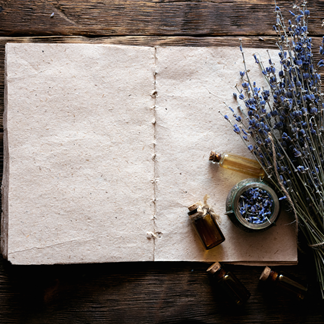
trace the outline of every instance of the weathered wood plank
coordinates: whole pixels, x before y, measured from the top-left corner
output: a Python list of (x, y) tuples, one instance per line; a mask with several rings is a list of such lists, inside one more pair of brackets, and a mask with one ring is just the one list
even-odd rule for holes
[[(100, 44), (119, 44), (139, 46), (235, 46), (239, 47), (239, 39), (241, 38), (245, 47), (276, 48), (275, 37), (269, 36), (260, 37), (256, 36), (247, 37), (241, 36), (243, 37), (206, 37), (184, 36), (126, 36), (96, 37), (94, 38), (78, 36), (45, 36), (23, 37), (0, 37), (0, 45), (4, 50), (4, 45), (9, 42), (36, 43), (77, 43)], [(315, 36), (314, 42), (321, 39)]]
[[(184, 1), (176, 0), (106, 0), (102, 1), (90, 0), (57, 0), (53, 1), (35, 0), (16, 0), (12, 1), (0, 1), (0, 36), (19, 35), (82, 35), (86, 36), (95, 35), (107, 36), (122, 35), (192, 35), (213, 36), (222, 35), (226, 36), (237, 35), (274, 35), (272, 28), (275, 21), (273, 0), (252, 1), (244, 0), (231, 1), (211, 0)], [(309, 21), (311, 35), (320, 35), (324, 32), (321, 27), (324, 4), (321, 0), (315, 0), (308, 3), (311, 14)], [(291, 7), (291, 1), (282, 0), (277, 2), (282, 8), (287, 17), (291, 17), (288, 11)]]
[[(261, 267), (228, 266), (227, 268), (238, 277), (241, 282), (248, 287), (252, 295), (247, 304), (242, 308), (234, 307), (220, 290), (213, 289), (206, 274), (207, 264), (199, 263), (148, 263), (98, 264), (54, 266), (11, 266), (0, 260), (0, 317), (3, 323), (137, 323), (145, 324), (160, 323), (239, 323), (301, 323), (300, 318), (309, 323), (322, 323), (321, 303), (313, 285), (311, 289), (312, 296), (308, 304), (296, 306), (296, 302), (289, 297), (281, 293), (272, 294), (268, 292), (262, 292), (258, 287), (258, 277), (262, 271)], [(303, 266), (281, 268), (290, 273), (294, 273), (301, 279), (311, 278), (312, 273), (307, 271)]]

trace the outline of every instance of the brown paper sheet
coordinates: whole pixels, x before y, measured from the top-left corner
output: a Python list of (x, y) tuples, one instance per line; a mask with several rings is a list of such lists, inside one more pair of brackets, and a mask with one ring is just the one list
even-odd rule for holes
[[(156, 134), (157, 140), (157, 212), (156, 229), (164, 234), (156, 241), (155, 260), (221, 261), (245, 264), (282, 263), (295, 263), (297, 259), (295, 224), (292, 218), (285, 214), (280, 215), (277, 225), (264, 232), (258, 233), (247, 233), (234, 226), (224, 213), (227, 194), (235, 184), (249, 176), (222, 168), (209, 162), (208, 155), (211, 150), (233, 153), (248, 157), (252, 157), (240, 138), (234, 133), (232, 127), (218, 112), (220, 110), (231, 117), (231, 112), (222, 102), (234, 107), (238, 104), (233, 100), (234, 85), (240, 83), (239, 71), (243, 69), (241, 53), (239, 49), (215, 47), (209, 48), (166, 47), (157, 49), (157, 86), (158, 91), (156, 112), (157, 128)], [(226, 239), (224, 243), (208, 251), (204, 249), (186, 214), (188, 206), (202, 199), (206, 193), (210, 195), (209, 203), (213, 206), (217, 214), (221, 215), (221, 227)], [(251, 70), (251, 79), (258, 81), (258, 86), (266, 86), (261, 73), (252, 56), (256, 49), (244, 49), (248, 66)], [(257, 50), (263, 59), (268, 59), (266, 50)], [(271, 50), (270, 55), (277, 61), (277, 51)]]
[(153, 261), (154, 241), (147, 239), (147, 232), (153, 229), (153, 206), (154, 193), (152, 182), (154, 178), (154, 164), (152, 157), (154, 127), (152, 121), (154, 114), (151, 93), (153, 86), (154, 49), (149, 47), (43, 44), (7, 44), (6, 49), (7, 92), (6, 115), (6, 127), (9, 169), (8, 182), (4, 184), (9, 196), (7, 215), (8, 221), (7, 241), (8, 245), (7, 257), (14, 264), (25, 264), (75, 263), (117, 261)]
[[(293, 264), (298, 262), (294, 220), (287, 215), (281, 215), (276, 226), (263, 233), (246, 233), (236, 228), (224, 214), (224, 205), (227, 194), (231, 187), (246, 176), (215, 166), (208, 161), (209, 150), (215, 149), (249, 156), (247, 150), (217, 110), (228, 112), (223, 104), (224, 99), (231, 105), (233, 87), (239, 80), (238, 71), (242, 69), (242, 59), (237, 48), (139, 47), (108, 45), (64, 44), (7, 44), (6, 57), (5, 165), (3, 187), (2, 252), (14, 264), (37, 264), (134, 261), (220, 261), (247, 264)], [(220, 226), (227, 239), (224, 243), (209, 251), (204, 250), (187, 216), (187, 206), (203, 198), (206, 193), (211, 196), (209, 202), (222, 219)], [(248, 63), (255, 72), (253, 78), (263, 79), (251, 55), (256, 50), (246, 49)], [(265, 51), (258, 50), (263, 58), (267, 58)]]

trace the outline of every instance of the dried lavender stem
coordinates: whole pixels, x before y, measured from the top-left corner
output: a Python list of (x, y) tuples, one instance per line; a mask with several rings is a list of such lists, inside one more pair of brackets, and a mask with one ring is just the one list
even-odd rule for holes
[(276, 164), (277, 166), (276, 157), (276, 153), (273, 139), (271, 135), (271, 133), (268, 134), (272, 144), (272, 149), (274, 164), (275, 173), (280, 186), (282, 190), (285, 194), (294, 212), (296, 223), (296, 231), (298, 231), (298, 225), (299, 223), (297, 213), (293, 203), (291, 199), (289, 194), (286, 189), (281, 183), (279, 175), (277, 169)]

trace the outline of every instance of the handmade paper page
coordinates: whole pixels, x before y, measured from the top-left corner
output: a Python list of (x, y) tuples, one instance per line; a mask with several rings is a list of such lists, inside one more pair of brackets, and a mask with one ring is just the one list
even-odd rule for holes
[[(234, 85), (240, 83), (239, 71), (243, 70), (242, 58), (239, 49), (222, 47), (199, 48), (179, 47), (157, 47), (156, 86), (157, 90), (156, 107), (156, 192), (157, 198), (155, 227), (160, 236), (156, 239), (155, 254), (155, 261), (220, 261), (251, 264), (274, 263), (297, 263), (296, 228), (293, 218), (283, 214), (279, 218), (276, 225), (264, 232), (254, 233), (247, 233), (235, 226), (224, 213), (227, 194), (236, 183), (250, 176), (227, 170), (209, 162), (209, 152), (213, 150), (238, 154), (246, 157), (253, 158), (239, 137), (233, 131), (233, 127), (218, 113), (219, 109), (225, 114), (232, 115), (223, 102), (226, 101), (229, 105), (238, 106), (233, 100)], [(202, 199), (206, 194), (210, 195), (209, 203), (221, 217), (220, 227), (225, 236), (225, 242), (208, 251), (202, 245), (187, 214), (188, 206)], [(257, 51), (265, 61), (268, 57), (265, 50), (245, 49), (248, 66), (251, 70), (251, 79), (258, 81), (258, 86), (266, 85), (252, 55)], [(277, 62), (277, 51), (270, 50), (270, 55)]]
[(154, 134), (153, 120), (154, 116), (152, 92), (154, 88), (154, 48), (124, 46), (73, 44), (6, 44), (5, 158), (6, 162), (3, 187), (2, 246), (3, 253), (13, 264), (41, 264), (126, 261), (146, 261), (153, 260), (154, 241), (147, 238), (147, 232), (153, 231), (154, 163), (152, 159)]

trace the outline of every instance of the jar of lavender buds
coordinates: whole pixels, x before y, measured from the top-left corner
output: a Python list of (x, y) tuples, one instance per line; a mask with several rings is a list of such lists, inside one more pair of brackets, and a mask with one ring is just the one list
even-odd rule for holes
[(264, 230), (272, 226), (278, 218), (279, 212), (279, 201), (277, 196), (273, 189), (265, 182), (257, 178), (249, 178), (237, 183), (229, 192), (226, 202), (226, 213), (235, 225), (247, 231), (257, 231)]

